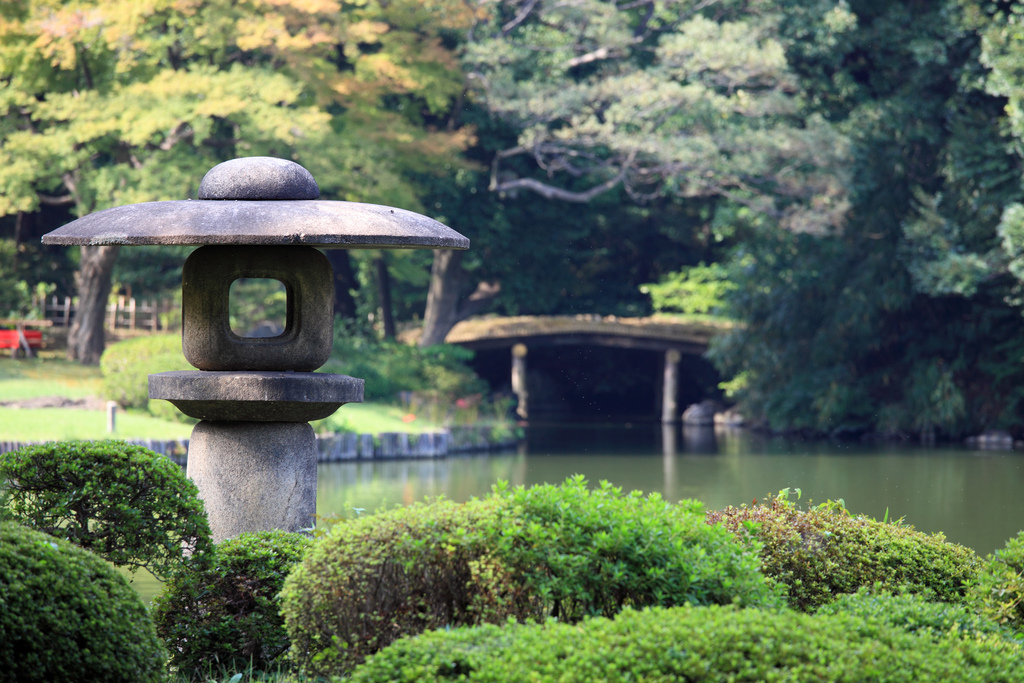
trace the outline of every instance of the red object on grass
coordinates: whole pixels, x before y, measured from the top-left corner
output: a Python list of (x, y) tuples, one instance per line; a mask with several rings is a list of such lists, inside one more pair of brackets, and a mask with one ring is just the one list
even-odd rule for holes
[[(16, 349), (21, 347), (18, 330), (0, 330), (0, 349)], [(28, 344), (31, 348), (40, 348), (42, 345), (42, 332), (38, 330), (26, 330), (22, 332)]]

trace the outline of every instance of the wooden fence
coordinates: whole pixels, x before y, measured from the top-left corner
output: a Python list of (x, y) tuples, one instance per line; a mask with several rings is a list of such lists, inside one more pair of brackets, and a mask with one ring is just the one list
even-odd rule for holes
[[(180, 328), (180, 305), (170, 299), (156, 300), (138, 300), (134, 297), (118, 296), (111, 298), (107, 306), (106, 321), (106, 328), (110, 330), (147, 331), (152, 332)], [(33, 307), (43, 313), (43, 319), (51, 321), (54, 326), (66, 327), (70, 325), (77, 311), (77, 298), (52, 296), (41, 302), (33, 299)]]

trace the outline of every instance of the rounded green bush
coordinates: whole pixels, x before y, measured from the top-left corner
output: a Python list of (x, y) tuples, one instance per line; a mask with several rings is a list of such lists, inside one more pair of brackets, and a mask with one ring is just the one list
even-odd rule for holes
[(971, 588), (971, 600), (981, 614), (994, 622), (1019, 631), (1024, 631), (1024, 530), (1014, 538), (1007, 541), (1004, 548), (987, 557), (981, 564), (975, 584)]
[(194, 678), (202, 673), (225, 668), (265, 671), (280, 663), (280, 656), (287, 651), (290, 643), (280, 613), (279, 594), (287, 574), (308, 548), (312, 540), (305, 535), (277, 530), (245, 534), (219, 544), (198, 562), (191, 562), (173, 576), (153, 602), (153, 616), (159, 636), (163, 639), (171, 654), (170, 664), (182, 675)]
[(152, 622), (138, 595), (117, 572), (95, 555), (64, 541), (27, 528), (13, 522), (0, 522), (0, 680), (24, 683), (36, 681), (141, 683), (165, 680), (165, 654), (156, 636)]
[(500, 487), (488, 498), (460, 505), (445, 501), (415, 505), (341, 524), (315, 546), (286, 581), (281, 603), (296, 660), (307, 672), (335, 676), (400, 637), (434, 628), (552, 617), (571, 622), (593, 615), (611, 615), (626, 607), (692, 604), (723, 604), (770, 605), (779, 602), (777, 591), (760, 575), (758, 558), (723, 528), (707, 526), (699, 503), (669, 504), (657, 495), (626, 494), (606, 483), (591, 491), (581, 477), (557, 486), (509, 489)]
[(997, 639), (933, 638), (912, 634), (902, 629), (848, 615), (814, 616), (796, 612), (712, 606), (626, 610), (613, 619), (596, 618), (574, 625), (560, 623), (495, 625), (436, 631), (400, 640), (373, 656), (351, 673), (351, 683), (453, 681), (509, 682), (528, 681), (592, 682), (679, 681), (781, 681), (815, 683), (822, 681), (883, 681), (906, 683), (1024, 680), (1024, 652), (1018, 645)]
[(689, 499), (673, 505), (656, 493), (645, 496), (639, 491), (626, 493), (604, 481), (592, 491), (583, 477), (575, 476), (559, 486), (547, 484), (525, 488), (498, 488), (494, 495), (506, 504), (499, 508), (491, 542), (504, 564), (535, 594), (544, 600), (545, 614), (570, 623), (589, 616), (612, 616), (625, 607), (725, 604), (765, 606), (776, 603), (778, 594), (760, 573), (758, 556), (723, 528), (705, 525), (703, 504)]
[(27, 447), (0, 455), (0, 480), (6, 480), (7, 486), (0, 494), (0, 501), (16, 521), (94, 552), (115, 565), (136, 569), (143, 566), (160, 578), (168, 576), (188, 553), (201, 553), (210, 543), (210, 532), (205, 512), (196, 487), (180, 467), (165, 457), (145, 448), (118, 441), (67, 441)]
[(931, 600), (954, 603), (963, 602), (979, 560), (972, 550), (946, 541), (942, 534), (927, 535), (900, 523), (884, 523), (864, 517), (853, 516), (840, 505), (828, 503), (802, 511), (784, 496), (777, 496), (765, 504), (708, 512), (708, 524), (720, 523), (740, 537), (757, 541), (761, 546), (762, 572), (788, 587), (790, 606), (802, 610), (813, 610), (838, 596), (878, 584), (889, 592), (904, 587), (913, 593), (920, 593)]
[(144, 409), (164, 419), (175, 419), (182, 414), (166, 401), (156, 400), (150, 401), (148, 391), (148, 375), (161, 372), (193, 369), (183, 357), (180, 335), (174, 334), (144, 335), (107, 346), (100, 360), (100, 366), (103, 376), (103, 397), (115, 401), (122, 407)]
[(305, 670), (326, 675), (339, 674), (399, 637), (437, 627), (499, 621), (519, 612), (532, 612), (532, 606), (488, 549), (489, 532), (499, 500), (475, 501), (462, 505), (443, 500), (427, 504), (417, 504), (335, 525), (327, 537), (318, 540), (287, 579), (282, 593), (282, 612), (292, 644), (293, 659)]

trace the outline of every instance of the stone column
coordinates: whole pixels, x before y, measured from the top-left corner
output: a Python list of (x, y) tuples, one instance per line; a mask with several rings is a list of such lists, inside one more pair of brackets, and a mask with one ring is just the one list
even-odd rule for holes
[(675, 495), (675, 482), (678, 426), (673, 423), (663, 423), (661, 428), (662, 432), (663, 472), (663, 494), (667, 500), (673, 500)]
[(665, 354), (662, 388), (662, 411), (661, 422), (666, 423), (675, 423), (679, 421), (679, 412), (677, 404), (678, 378), (678, 370), (681, 354), (677, 349), (669, 349)]
[(242, 533), (276, 528), (294, 532), (312, 528), (316, 509), (316, 487), (317, 449), (314, 430), (308, 423), (262, 422), (202, 422), (194, 427), (189, 444), (187, 474), (200, 490), (214, 538), (218, 541), (236, 537)]
[(528, 403), (527, 372), (526, 359), (528, 350), (525, 344), (519, 343), (512, 346), (512, 366), (511, 381), (513, 393), (516, 394), (518, 401), (517, 413), (522, 420), (528, 419)]

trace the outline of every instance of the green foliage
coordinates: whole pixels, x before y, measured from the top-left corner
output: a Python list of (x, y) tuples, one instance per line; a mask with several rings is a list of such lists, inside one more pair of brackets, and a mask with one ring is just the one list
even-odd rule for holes
[(166, 371), (192, 369), (182, 355), (180, 335), (168, 334), (140, 336), (108, 346), (101, 359), (100, 366), (104, 380), (103, 397), (117, 402), (122, 408), (146, 409), (148, 401), (148, 375)]
[(941, 196), (929, 196), (919, 189), (914, 190), (915, 210), (903, 224), (903, 237), (901, 248), (915, 289), (933, 296), (956, 295), (969, 297), (976, 294), (981, 283), (992, 275), (998, 256), (994, 254), (986, 258), (965, 248), (961, 226), (942, 214)]
[(275, 670), (283, 665), (282, 655), (290, 645), (281, 615), (278, 595), (291, 568), (299, 561), (312, 541), (304, 535), (279, 530), (245, 534), (217, 545), (198, 561), (189, 562), (172, 576), (153, 603), (153, 616), (157, 633), (164, 641), (171, 654), (170, 663), (180, 676), (195, 679), (211, 669), (247, 669), (252, 672)]
[[(17, 215), (15, 234), (22, 245), (33, 243), (19, 226), (57, 207), (73, 217), (124, 204), (193, 197), (205, 171), (229, 158), (263, 155), (292, 159), (304, 164), (316, 178), (324, 198), (369, 201), (422, 210), (413, 174), (434, 175), (463, 164), (458, 155), (473, 135), (438, 123), (463, 92), (463, 78), (453, 55), (441, 38), (470, 25), (474, 12), (457, 0), (400, 0), (355, 2), (294, 0), (167, 2), (163, 0), (18, 0), (0, 23), (0, 217)], [(142, 250), (126, 257), (140, 261), (116, 272), (121, 285), (136, 285), (140, 294), (168, 284), (168, 259)], [(104, 293), (111, 279), (109, 258), (99, 268), (80, 268), (79, 294)], [(75, 356), (95, 363), (101, 340), (86, 352), (73, 343)], [(82, 265), (98, 261), (99, 250), (86, 247), (80, 251)], [(71, 289), (70, 267), (61, 272), (66, 288)], [(101, 252), (114, 259), (118, 247)]]
[(1013, 629), (1019, 633), (1024, 632), (1024, 531), (1014, 538), (1007, 540), (1004, 548), (987, 557), (979, 569), (976, 582), (971, 588), (972, 602), (982, 614), (996, 623), (1001, 624)]
[(381, 341), (344, 322), (337, 322), (332, 358), (322, 369), (326, 372), (335, 372), (365, 379), (365, 399), (395, 401), (401, 392), (414, 392), (452, 405), (456, 398), (486, 391), (486, 385), (466, 364), (473, 356), (473, 352), (453, 345), (444, 345), (422, 348), (395, 342)]
[(1001, 636), (1004, 632), (998, 626), (974, 612), (964, 605), (930, 601), (920, 595), (905, 593), (893, 594), (863, 587), (855, 593), (841, 595), (832, 602), (822, 606), (815, 614), (820, 615), (848, 614), (876, 623), (882, 623), (893, 626), (940, 641), (948, 635), (963, 638), (984, 638), (990, 636)]
[(1024, 281), (1024, 205), (1017, 203), (1012, 203), (1005, 208), (997, 230), (1001, 241), (1002, 248), (1009, 258), (1008, 270), (1019, 280)]
[[(566, 5), (533, 4), (523, 8), (512, 0), (495, 3), (475, 29), (464, 50), (463, 67), (474, 75), (472, 92), (492, 116), (514, 128), (517, 136), (494, 156), (490, 189), (508, 192), (531, 190), (547, 197), (585, 204), (602, 191), (621, 186), (630, 199), (648, 200), (660, 197), (725, 197), (760, 214), (772, 216), (794, 230), (820, 232), (840, 224), (847, 205), (842, 180), (846, 143), (830, 123), (798, 106), (799, 87), (790, 70), (776, 29), (779, 9), (739, 1), (701, 13), (700, 8), (680, 5), (621, 6), (593, 0)], [(529, 155), (536, 167), (524, 169), (508, 160)]]
[(427, 167), (426, 159), (447, 159), (465, 143), (464, 134), (426, 130), (421, 116), (441, 113), (461, 89), (461, 77), (437, 33), (466, 25), (472, 17), (456, 3), (440, 1), (423, 8), (419, 2), (311, 3), (294, 0), (170, 4), (148, 0), (86, 1), (70, 6), (55, 0), (26, 3), (0, 25), (0, 76), (8, 86), (0, 100), (0, 162), (0, 214), (34, 211), (40, 204), (39, 192), (54, 194), (81, 214), (119, 204), (192, 195), (203, 172), (224, 156), (265, 154), (306, 159), (327, 195), (358, 195), (407, 205), (416, 201), (402, 171)]
[(98, 557), (67, 542), (8, 521), (0, 521), (0, 674), (3, 681), (34, 682), (63, 681), (89, 683), (156, 682), (165, 680), (165, 657), (146, 609), (138, 595), (117, 572)]
[(1024, 370), (1019, 362), (1024, 321), (1020, 283), (1013, 274), (1019, 236), (1014, 205), (1021, 200), (1021, 161), (1016, 141), (1009, 145), (1005, 134), (1016, 113), (1001, 97), (1017, 98), (1019, 44), (1009, 38), (1020, 25), (995, 3), (938, 2), (916, 9), (905, 3), (851, 3), (845, 8), (855, 19), (839, 36), (825, 30), (833, 3), (777, 2), (788, 13), (778, 26), (790, 68), (798, 75), (807, 106), (832, 120), (851, 144), (849, 196), (852, 205), (841, 234), (814, 238), (787, 235), (769, 225), (749, 233), (728, 264), (729, 278), (738, 288), (728, 295), (728, 314), (742, 323), (713, 344), (712, 359), (726, 378), (744, 375), (747, 385), (736, 395), (746, 415), (773, 428), (844, 434), (870, 431), (956, 438), (994, 427), (1021, 432)]
[(960, 434), (963, 430), (963, 423), (966, 416), (966, 400), (954, 376), (952, 369), (944, 365), (940, 359), (930, 363), (918, 362), (913, 367), (906, 382), (904, 394), (901, 403), (885, 406), (880, 412), (878, 425), (886, 432), (895, 432), (908, 427), (926, 437), (933, 436), (937, 428), (951, 434)]
[(626, 607), (723, 604), (764, 605), (775, 598), (758, 571), (757, 555), (736, 542), (724, 528), (704, 525), (702, 504), (690, 500), (671, 505), (655, 492), (645, 497), (637, 490), (627, 494), (603, 480), (595, 490), (588, 489), (582, 476), (573, 477), (558, 487), (550, 484), (497, 490), (495, 495), (507, 503), (498, 512), (498, 535), (494, 552), (543, 601), (545, 614), (570, 623), (589, 616), (612, 616)]
[(179, 567), (186, 553), (202, 553), (211, 541), (204, 509), (195, 486), (178, 466), (165, 457), (144, 448), (116, 441), (67, 441), (27, 447), (0, 455), (0, 478), (7, 481), (1, 500), (13, 518), (26, 525), (94, 552), (113, 564), (134, 570), (142, 566), (159, 577), (166, 577)]
[(669, 274), (656, 284), (646, 284), (641, 286), (641, 292), (650, 295), (654, 310), (664, 312), (678, 312), (688, 314), (704, 314), (717, 312), (724, 308), (726, 295), (736, 287), (727, 280), (728, 272), (722, 265), (715, 263), (708, 265), (703, 264)]
[(439, 627), (502, 621), (507, 617), (532, 615), (530, 598), (488, 550), (488, 530), (500, 501), (492, 499), (459, 505), (443, 500), (426, 505), (417, 504), (335, 525), (326, 538), (318, 541), (286, 580), (282, 595), (282, 612), (292, 644), (292, 656), (304, 670), (323, 674), (340, 673), (400, 637)]
[(555, 623), (479, 627), (436, 631), (398, 641), (352, 673), (352, 683), (419, 681), (520, 681), (524, 680), (591, 681), (790, 681), (812, 683), (820, 681), (887, 681), (905, 683), (960, 681), (1012, 681), (1024, 676), (1020, 647), (998, 640), (976, 640), (951, 637), (938, 639), (912, 634), (902, 629), (848, 615), (813, 616), (800, 613), (713, 606), (625, 611), (614, 619), (595, 618), (578, 625)]
[[(5, 268), (0, 271), (0, 318), (35, 319), (43, 319), (43, 313), (39, 306), (33, 306), (33, 301), (43, 301), (56, 290), (56, 285), (39, 282), (33, 286), (24, 280), (18, 278), (17, 268)], [(0, 239), (0, 263), (12, 263), (16, 262), (17, 247), (12, 240)]]
[(501, 485), (490, 497), (459, 505), (444, 500), (406, 507), (336, 525), (285, 581), (282, 611), (293, 643), (292, 652), (302, 669), (320, 675), (339, 674), (399, 638), (434, 628), (553, 617), (572, 622), (594, 614), (611, 615), (630, 606), (732, 603), (761, 605), (777, 603), (776, 593), (759, 572), (757, 558), (721, 528), (704, 525), (699, 503), (670, 504), (655, 495), (627, 494), (605, 483), (590, 492), (581, 477), (557, 486), (509, 489)]
[(149, 399), (148, 376), (155, 373), (193, 369), (182, 355), (180, 334), (159, 334), (135, 337), (109, 346), (104, 352), (100, 360), (100, 366), (103, 376), (103, 398), (116, 401), (123, 408), (145, 409), (155, 416), (166, 419), (195, 422), (182, 414), (167, 401)]
[(785, 492), (761, 504), (708, 512), (708, 524), (722, 524), (742, 538), (756, 539), (761, 546), (762, 571), (789, 588), (789, 605), (796, 609), (810, 611), (830, 602), (840, 595), (876, 585), (891, 591), (902, 586), (929, 599), (955, 603), (963, 602), (977, 564), (977, 557), (969, 548), (946, 542), (942, 534), (926, 535), (900, 523), (884, 523), (850, 514), (840, 503), (823, 504), (803, 511), (789, 501)]
[(287, 321), (287, 291), (279, 280), (261, 278), (242, 278), (231, 283), (229, 297), (229, 312), (230, 328), (237, 335), (244, 336), (262, 324), (269, 323), (277, 326), (283, 331)]

